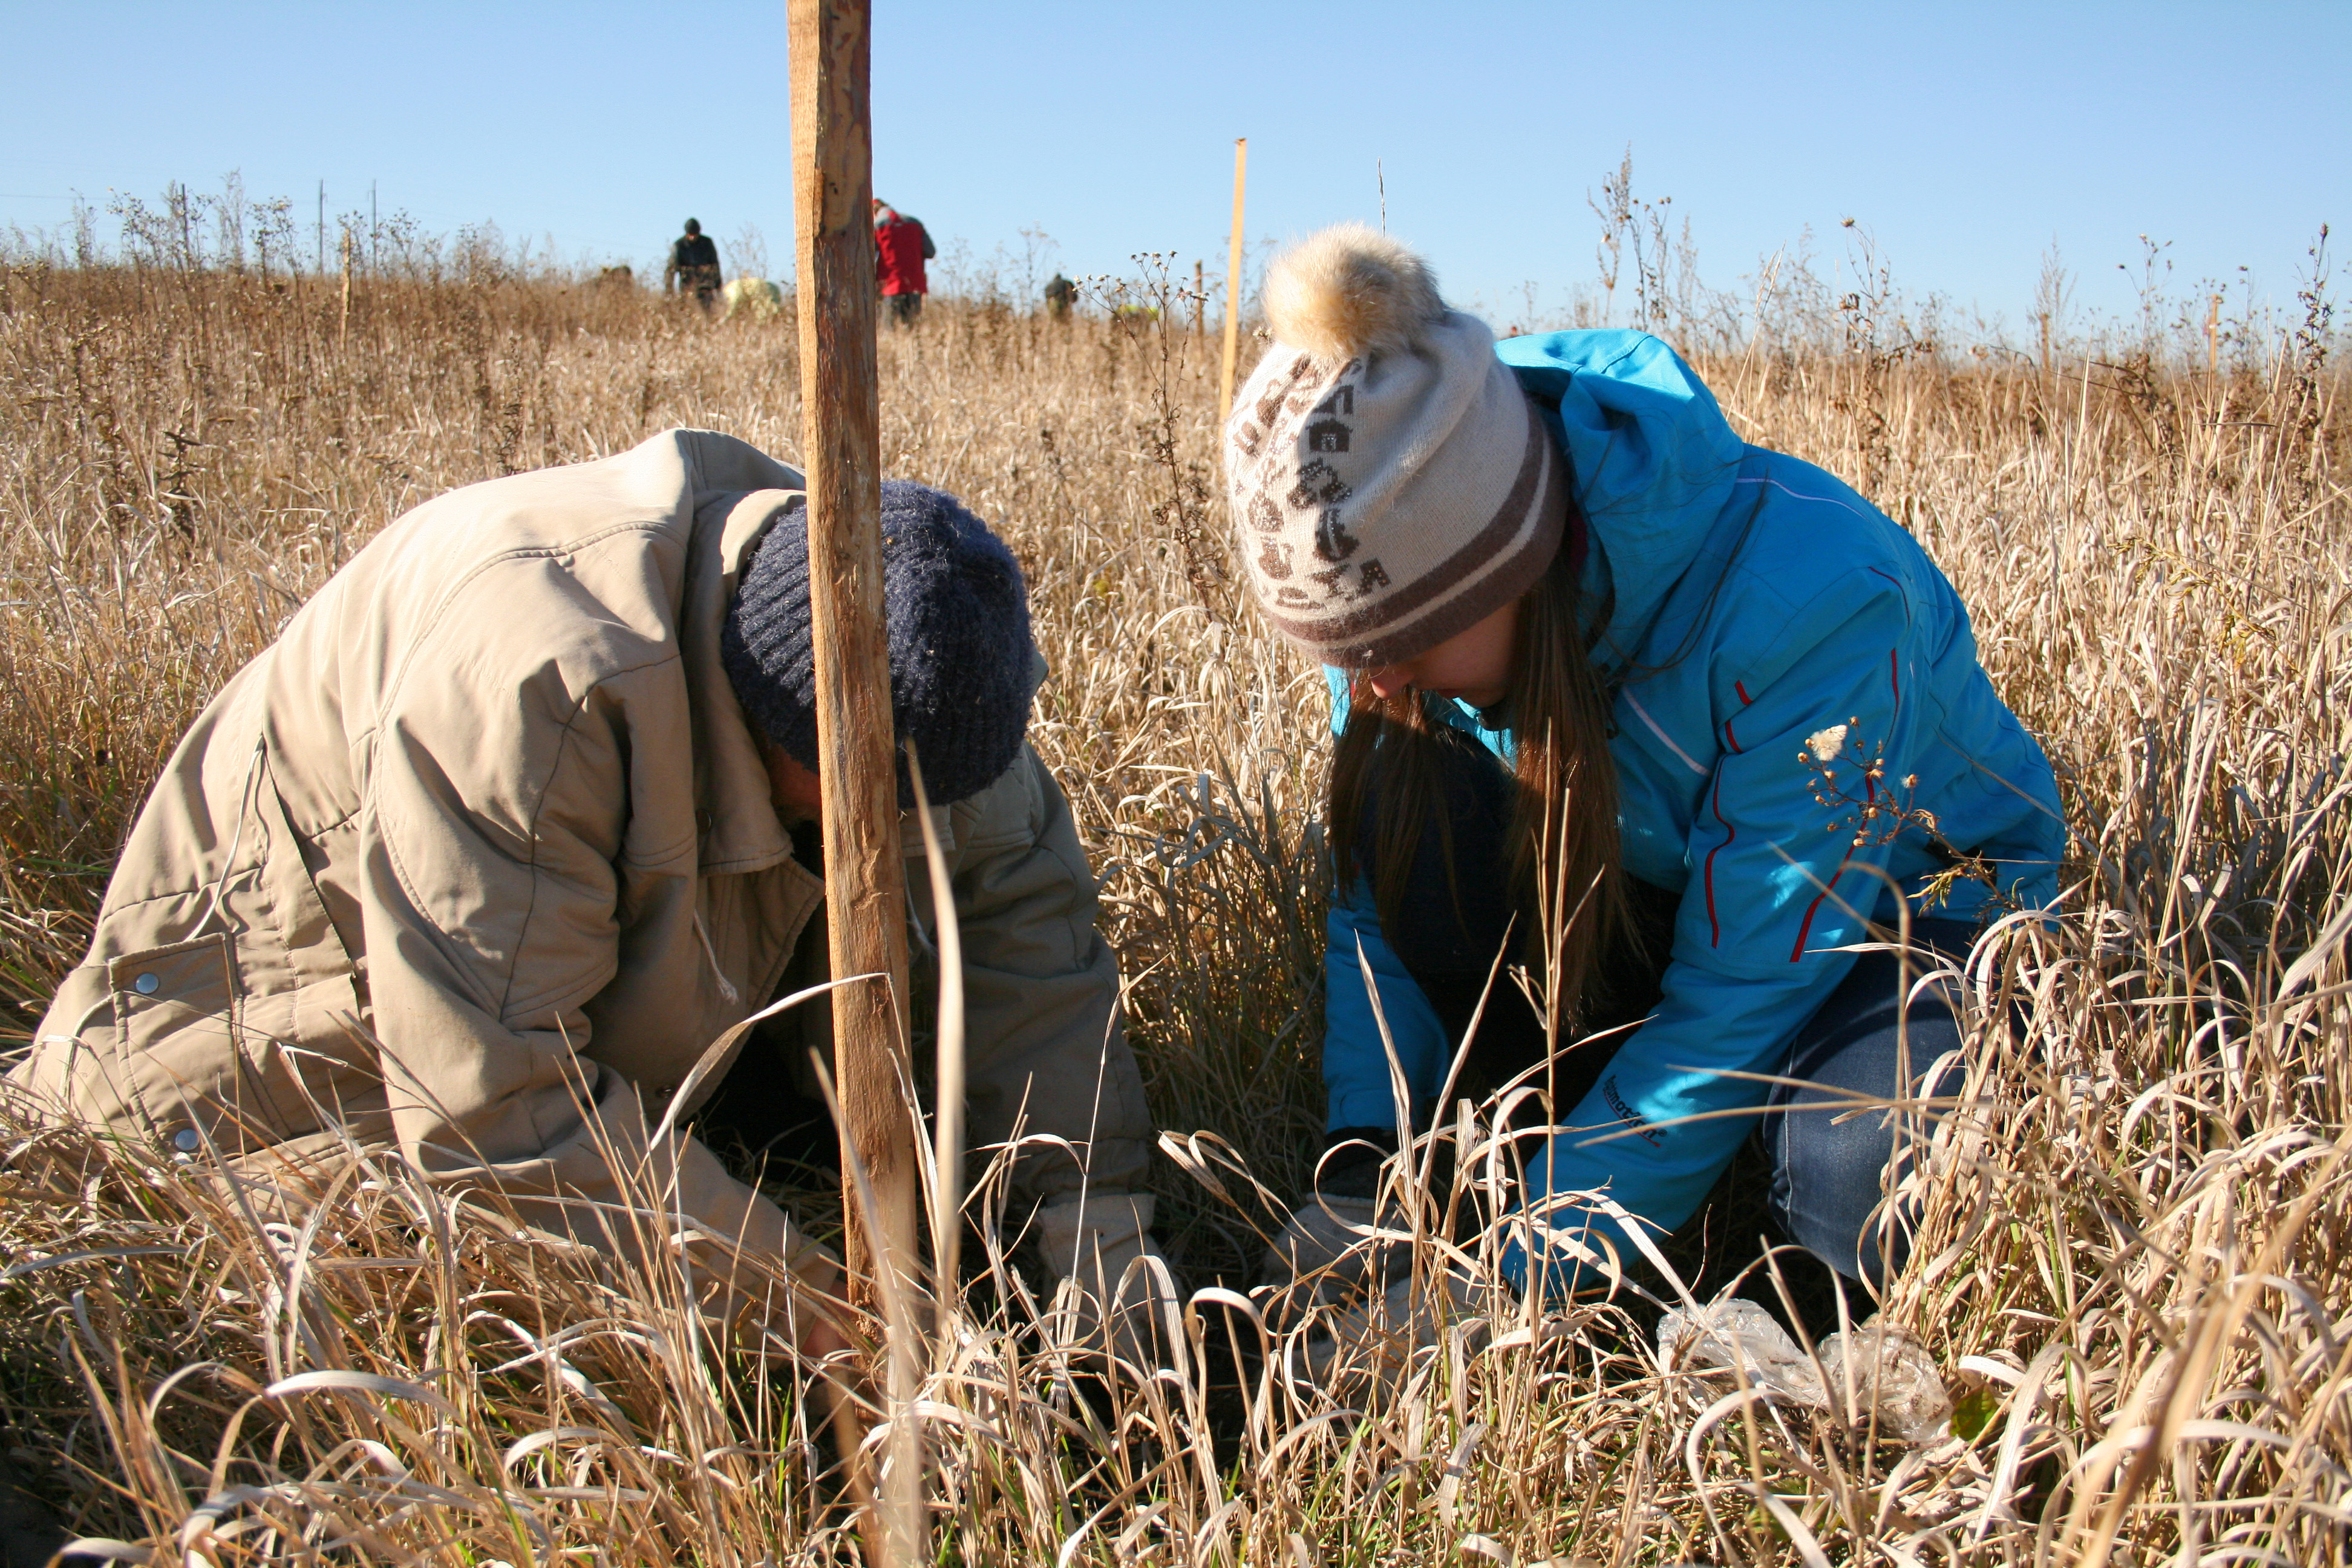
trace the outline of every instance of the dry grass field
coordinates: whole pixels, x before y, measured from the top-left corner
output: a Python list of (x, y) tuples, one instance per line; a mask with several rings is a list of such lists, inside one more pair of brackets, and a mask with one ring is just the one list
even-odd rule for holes
[[(1744, 435), (1841, 471), (1922, 538), (1968, 599), (1994, 679), (2057, 763), (2074, 832), (2066, 919), (1988, 937), (1967, 975), (1979, 1044), (1967, 1094), (1923, 1172), (1927, 1229), (1883, 1311), (1926, 1345), (1958, 1408), (1929, 1443), (1661, 1364), (1651, 1329), (1687, 1283), (1708, 1294), (1760, 1255), (1752, 1215), (1727, 1201), (1613, 1301), (1440, 1316), (1426, 1346), (1368, 1344), (1318, 1384), (1287, 1379), (1238, 1293), (1201, 1298), (1180, 1366), (1141, 1384), (1075, 1382), (992, 1230), (926, 1335), (889, 1344), (902, 1395), (876, 1413), (922, 1441), (922, 1558), (946, 1563), (2326, 1563), (2352, 1536), (2352, 440), (2324, 326), (2241, 350), (2221, 370), (2063, 350), (2051, 365), (1857, 344), (1757, 342), (1697, 357)], [(449, 1208), (385, 1160), (291, 1222), (260, 1214), (193, 1166), (42, 1127), (0, 1109), (0, 1406), (26, 1482), (121, 1562), (491, 1564), (850, 1562), (862, 1549), (834, 1448), (782, 1371), (706, 1341), (674, 1276), (629, 1275)], [(673, 424), (725, 429), (789, 458), (801, 429), (790, 321), (716, 323), (637, 291), (473, 269), (436, 282), (323, 279), (188, 268), (11, 266), (0, 284), (0, 1036), (21, 1047), (58, 973), (79, 959), (115, 844), (183, 725), (324, 577), (404, 509), (453, 485), (616, 451)], [(988, 301), (944, 302), (882, 344), (885, 471), (949, 487), (1006, 532), (1027, 569), (1050, 679), (1034, 727), (1090, 840), (1160, 1125), (1163, 1226), (1189, 1285), (1244, 1292), (1273, 1200), (1294, 1195), (1319, 1130), (1321, 681), (1251, 619), (1221, 561), (1212, 348), (1160, 316), (1055, 323)]]

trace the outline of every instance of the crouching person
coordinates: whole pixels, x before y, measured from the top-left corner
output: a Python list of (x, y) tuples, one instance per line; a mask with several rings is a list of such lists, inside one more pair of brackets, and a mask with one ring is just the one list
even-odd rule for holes
[[(688, 1079), (712, 1041), (824, 965), (803, 477), (736, 438), (672, 430), (617, 458), (468, 486), (407, 513), (341, 568), (207, 707), (173, 755), (125, 844), (84, 963), (66, 978), (14, 1083), (55, 1114), (284, 1186), (359, 1148), (391, 1149), (437, 1184), (492, 1194), (533, 1223), (602, 1249), (683, 1230), (729, 1307), (831, 1293), (838, 1266), (696, 1139), (647, 1134), (689, 1118), (730, 1066)], [(1138, 1072), (1118, 1023), (1116, 960), (1095, 930), (1094, 885), (1061, 793), (1024, 737), (1039, 660), (1017, 564), (981, 521), (940, 491), (886, 486), (884, 543), (894, 706), (945, 824), (966, 962), (971, 1118), (975, 1144), (1024, 1130), (1054, 1138), (1020, 1164), (1020, 1187), (1042, 1206), (1048, 1267), (1122, 1268), (1154, 1251), (1142, 1180), (1151, 1133)], [(907, 823), (912, 918), (931, 921), (919, 823)], [(821, 1309), (795, 1319), (804, 1349), (834, 1342)]]
[[(1328, 806), (1335, 868), (1324, 1063), (1330, 1142), (1318, 1189), (1276, 1249), (1277, 1281), (1377, 1252), (1374, 1172), (1407, 1118), (1414, 1131), (1516, 1080), (1546, 1091), (1558, 1131), (1532, 1140), (1506, 1274), (1549, 1294), (1606, 1284), (1598, 1248), (1634, 1260), (1636, 1233), (1680, 1226), (1752, 1134), (1771, 1163), (1770, 1207), (1789, 1236), (1845, 1278), (1878, 1287), (1903, 1266), (1916, 1212), (1895, 1194), (1961, 1075), (1963, 1031), (1940, 985), (1914, 989), (1883, 933), (1908, 922), (1916, 974), (1967, 950), (1988, 915), (2053, 903), (2065, 836), (2052, 768), (1980, 667), (1961, 599), (1917, 541), (1825, 471), (1742, 441), (1688, 364), (1645, 332), (1575, 331), (1495, 342), (1483, 322), (1445, 306), (1422, 262), (1385, 237), (1351, 227), (1312, 237), (1269, 269), (1265, 300), (1274, 339), (1224, 430), (1234, 512), (1251, 590), (1273, 626), (1326, 667), (1337, 737)], [(1545, 975), (1561, 1005), (1547, 1018), (1497, 963)], [(1907, 1114), (1838, 1114), (1868, 1101), (1908, 1103)]]

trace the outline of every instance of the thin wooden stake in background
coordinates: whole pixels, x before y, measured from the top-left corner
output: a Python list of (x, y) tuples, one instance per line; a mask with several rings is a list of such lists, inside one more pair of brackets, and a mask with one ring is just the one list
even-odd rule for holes
[(901, 1091), (908, 1058), (905, 892), (880, 550), (876, 265), (871, 215), (870, 52), (867, 0), (789, 0), (789, 40), (797, 260), (797, 307), (808, 495), (810, 579), (830, 961), (835, 976), (879, 973), (889, 979), (834, 991), (836, 1079), (845, 1131), (861, 1158), (877, 1201), (873, 1235), (845, 1170), (845, 1259), (852, 1300), (879, 1316), (878, 1268), (891, 1259), (903, 1270), (910, 1264), (917, 1193), (912, 1130)]
[(1236, 359), (1244, 224), (1246, 152), (1246, 138), (1236, 139), (1234, 198), (1221, 381), (1220, 427), (1230, 416)]

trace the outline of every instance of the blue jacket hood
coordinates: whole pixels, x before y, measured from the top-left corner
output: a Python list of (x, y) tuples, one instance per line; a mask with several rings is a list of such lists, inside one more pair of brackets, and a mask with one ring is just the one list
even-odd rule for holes
[(1601, 652), (1612, 666), (1629, 658), (1675, 584), (1699, 552), (1729, 499), (1745, 448), (1706, 385), (1675, 351), (1654, 336), (1630, 329), (1538, 333), (1501, 341), (1495, 350), (1536, 404), (1568, 458), (1574, 497), (1597, 546), (1587, 580), (1595, 591), (1613, 591), (1614, 604)]

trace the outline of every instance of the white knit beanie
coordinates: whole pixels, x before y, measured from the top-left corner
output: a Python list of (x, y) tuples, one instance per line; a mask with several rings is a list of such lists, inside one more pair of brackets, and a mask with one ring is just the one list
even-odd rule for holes
[(1528, 590), (1549, 565), (1561, 537), (1568, 500), (1562, 460), (1510, 371), (1496, 358), (1488, 327), (1443, 303), (1426, 264), (1395, 240), (1353, 223), (1319, 231), (1281, 255), (1268, 272), (1263, 298), (1274, 342), (1244, 388), (1225, 428), (1227, 475), (1238, 549), (1259, 607), (1276, 629), (1323, 663), (1365, 668), (1412, 658), (1481, 620)]

